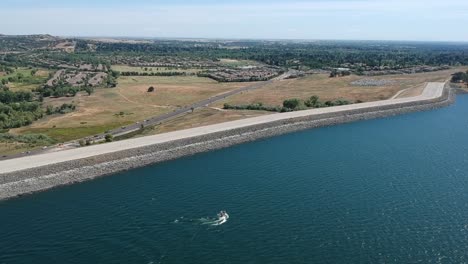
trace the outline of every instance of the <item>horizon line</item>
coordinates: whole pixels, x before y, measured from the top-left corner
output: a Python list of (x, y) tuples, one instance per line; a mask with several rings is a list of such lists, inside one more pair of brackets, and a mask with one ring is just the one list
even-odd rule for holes
[(337, 41), (376, 42), (407, 42), (430, 43), (459, 43), (468, 44), (468, 40), (416, 40), (394, 39), (317, 39), (307, 38), (303, 39), (297, 38), (259, 38), (237, 37), (231, 37), (233, 38), (225, 37), (163, 37), (141, 36), (126, 36), (122, 35), (118, 36), (106, 35), (97, 35), (93, 36), (87, 35), (56, 35), (48, 33), (19, 34), (4, 34), (0, 33), (0, 36), (25, 36), (44, 35), (48, 35), (54, 37), (65, 38), (90, 39), (102, 38), (115, 39), (132, 39), (155, 40), (161, 39), (170, 40), (214, 40), (237, 41), (241, 40), (262, 41), (305, 41), (303, 42), (311, 41), (309, 42), (318, 41)]

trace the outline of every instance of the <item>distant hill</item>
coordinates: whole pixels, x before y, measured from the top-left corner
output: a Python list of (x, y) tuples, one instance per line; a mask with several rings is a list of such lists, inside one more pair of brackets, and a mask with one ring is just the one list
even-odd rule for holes
[(8, 35), (0, 34), (0, 52), (18, 52), (31, 50), (44, 49), (54, 48), (56, 46), (60, 43), (64, 41), (64, 39), (47, 34), (22, 35)]

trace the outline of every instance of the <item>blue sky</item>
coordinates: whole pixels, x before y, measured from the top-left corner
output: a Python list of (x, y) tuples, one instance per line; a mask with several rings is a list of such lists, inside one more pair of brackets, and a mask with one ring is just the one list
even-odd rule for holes
[(211, 0), (194, 1), (182, 0), (134, 0), (130, 1), (108, 0), (84, 0), (76, 1), (54, 0), (2, 0), (2, 7), (0, 11), (0, 34), (22, 34), (45, 33), (64, 36), (109, 36), (154, 37), (231, 38), (278, 39), (353, 39), (398, 40), (461, 41), (468, 41), (468, 0), (394, 0), (390, 1), (378, 0), (297, 0), (289, 1), (267, 0), (239, 0), (235, 1)]

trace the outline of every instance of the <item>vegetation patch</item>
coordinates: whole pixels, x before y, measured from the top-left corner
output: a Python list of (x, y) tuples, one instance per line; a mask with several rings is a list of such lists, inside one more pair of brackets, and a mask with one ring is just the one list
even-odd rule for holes
[(464, 83), (468, 89), (468, 71), (465, 72), (457, 72), (452, 75), (451, 82), (454, 83)]
[(47, 145), (54, 144), (56, 140), (54, 140), (48, 136), (43, 134), (31, 134), (17, 135), (6, 133), (0, 133), (0, 142), (12, 143), (15, 142), (28, 144), (37, 145)]
[(12, 154), (22, 152), (33, 149), (38, 147), (42, 147), (52, 145), (56, 143), (56, 141), (46, 135), (40, 134), (29, 134), (19, 135), (7, 133), (0, 133), (0, 152), (4, 157), (8, 154)]
[(224, 104), (224, 109), (239, 110), (257, 110), (275, 112), (289, 112), (294, 111), (305, 110), (311, 108), (319, 108), (336, 106), (352, 104), (353, 103), (347, 100), (342, 100), (326, 101), (324, 102), (320, 101), (318, 96), (313, 96), (304, 101), (296, 98), (284, 100), (283, 105), (281, 106), (265, 106), (261, 103), (257, 103), (245, 105), (236, 105)]
[(0, 129), (16, 128), (30, 124), (37, 119), (42, 118), (44, 114), (40, 103), (34, 100), (34, 95), (30, 92), (26, 92), (22, 91), (14, 92), (10, 91), (7, 87), (0, 87)]

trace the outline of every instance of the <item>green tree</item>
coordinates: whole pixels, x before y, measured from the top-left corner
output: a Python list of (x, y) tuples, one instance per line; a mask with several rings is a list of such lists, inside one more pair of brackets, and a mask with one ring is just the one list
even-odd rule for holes
[(288, 99), (283, 102), (283, 107), (293, 110), (296, 110), (301, 104), (301, 100), (295, 98), (293, 99)]
[(108, 142), (112, 142), (113, 140), (113, 135), (111, 134), (106, 134), (105, 137), (105, 141)]
[(318, 105), (319, 101), (319, 97), (314, 95), (315, 96), (311, 96), (305, 103), (306, 106), (309, 107), (316, 107)]
[(468, 80), (468, 71), (467, 73), (461, 72), (457, 72), (452, 75), (451, 82), (456, 83), (466, 81)]
[(46, 114), (48, 115), (52, 115), (54, 113), (54, 109), (52, 105), (47, 105), (46, 110)]
[(88, 95), (89, 96), (94, 92), (94, 88), (89, 86), (88, 86), (84, 88), (85, 91)]

